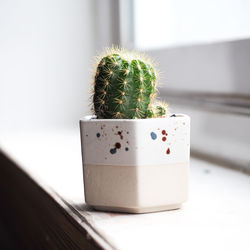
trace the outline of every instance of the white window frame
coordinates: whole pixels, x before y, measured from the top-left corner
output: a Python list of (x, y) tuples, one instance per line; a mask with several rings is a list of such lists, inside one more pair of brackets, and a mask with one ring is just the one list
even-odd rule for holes
[[(191, 147), (193, 155), (208, 159), (217, 160), (225, 165), (235, 167), (242, 170), (250, 171), (250, 152), (240, 154), (250, 148), (250, 135), (249, 131), (250, 121), (250, 70), (248, 69), (250, 64), (250, 39), (238, 40), (188, 46), (181, 46), (174, 48), (163, 48), (144, 51), (156, 59), (160, 66), (160, 70), (162, 74), (160, 93), (161, 98), (166, 100), (174, 109), (187, 113), (194, 118), (191, 133)], [(123, 48), (135, 49), (133, 23), (133, 1), (119, 0), (120, 20), (120, 43)], [(213, 142), (211, 142), (211, 136), (215, 134), (216, 127), (221, 129), (221, 135), (216, 135)], [(232, 142), (227, 143), (224, 139), (232, 137)], [(218, 149), (212, 147), (212, 145), (217, 145)], [(217, 119), (221, 115), (223, 119)], [(236, 149), (239, 153), (235, 154)], [(235, 139), (236, 144), (233, 143)]]

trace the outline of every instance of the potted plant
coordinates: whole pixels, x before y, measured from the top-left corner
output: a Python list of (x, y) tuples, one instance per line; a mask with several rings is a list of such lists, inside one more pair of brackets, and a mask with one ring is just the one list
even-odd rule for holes
[(141, 213), (180, 208), (182, 203), (187, 200), (190, 147), (190, 120), (188, 116), (181, 114), (170, 114), (167, 110), (167, 106), (163, 103), (155, 103), (157, 88), (157, 75), (152, 63), (148, 58), (136, 53), (132, 53), (119, 49), (111, 49), (99, 60), (94, 80), (93, 104), (94, 116), (87, 116), (80, 121), (85, 197), (86, 203), (100, 210)]

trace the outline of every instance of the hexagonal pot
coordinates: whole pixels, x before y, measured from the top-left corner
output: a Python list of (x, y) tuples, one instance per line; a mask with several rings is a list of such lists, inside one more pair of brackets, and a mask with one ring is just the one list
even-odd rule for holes
[(144, 119), (128, 120), (130, 119), (95, 119), (95, 117), (88, 116), (80, 121), (85, 196), (86, 203), (100, 210), (136, 213), (141, 213), (175, 209), (180, 208), (182, 203), (187, 200), (188, 188), (188, 180), (190, 149), (190, 119), (187, 115), (180, 114), (173, 116), (167, 116), (166, 118)]

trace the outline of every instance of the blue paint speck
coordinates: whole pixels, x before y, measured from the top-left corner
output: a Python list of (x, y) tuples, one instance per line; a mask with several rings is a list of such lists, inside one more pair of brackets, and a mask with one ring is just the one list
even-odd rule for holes
[(117, 148), (111, 148), (110, 151), (111, 154), (115, 154), (117, 150), (115, 149)]
[(99, 138), (101, 135), (102, 134), (98, 133), (95, 135)]
[(129, 151), (129, 148), (127, 147), (124, 149), (127, 151)]
[(156, 133), (152, 132), (151, 131), (151, 135), (150, 133), (152, 139), (155, 140), (157, 137)]

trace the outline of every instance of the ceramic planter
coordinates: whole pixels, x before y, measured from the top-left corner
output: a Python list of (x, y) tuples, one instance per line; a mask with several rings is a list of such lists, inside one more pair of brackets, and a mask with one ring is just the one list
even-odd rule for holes
[(190, 149), (190, 117), (180, 114), (174, 117), (168, 116), (166, 118), (144, 119), (131, 120), (123, 119), (96, 119), (90, 116), (86, 117), (80, 121), (85, 195), (86, 203), (97, 209), (111, 211), (116, 211), (136, 213), (141, 213), (180, 208), (181, 204), (187, 200), (188, 188), (188, 180)]

